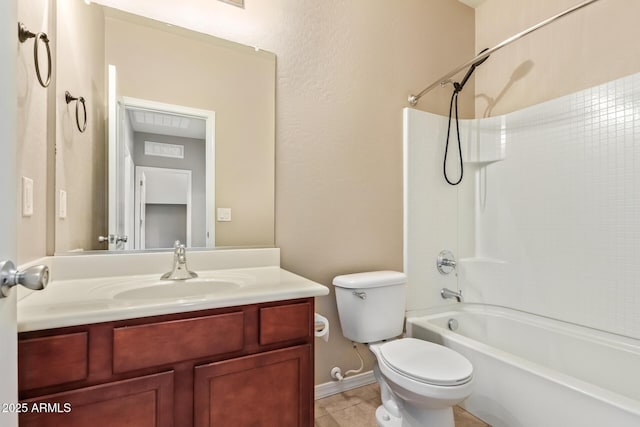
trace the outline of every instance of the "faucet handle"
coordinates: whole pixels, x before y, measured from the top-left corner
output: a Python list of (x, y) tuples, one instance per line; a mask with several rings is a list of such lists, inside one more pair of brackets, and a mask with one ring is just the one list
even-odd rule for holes
[(437, 261), (436, 265), (439, 272), (444, 275), (448, 274), (455, 271), (457, 263), (456, 262), (455, 257), (452, 252), (447, 250), (443, 250), (438, 254)]
[(174, 253), (176, 257), (179, 256), (184, 256), (186, 249), (185, 245), (180, 242), (180, 240), (176, 240), (174, 243)]
[(174, 241), (174, 263), (172, 271), (166, 273), (161, 276), (161, 279), (176, 280), (184, 280), (199, 277), (196, 273), (189, 270), (187, 266), (186, 251), (185, 245), (178, 240)]

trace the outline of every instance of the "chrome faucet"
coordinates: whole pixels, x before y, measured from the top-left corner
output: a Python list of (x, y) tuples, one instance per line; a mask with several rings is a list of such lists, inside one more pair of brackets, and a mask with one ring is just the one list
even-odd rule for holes
[(161, 276), (161, 279), (172, 280), (185, 280), (198, 277), (198, 275), (194, 272), (189, 270), (187, 266), (186, 253), (186, 249), (184, 244), (181, 244), (179, 240), (176, 240), (174, 244), (174, 258), (173, 267), (172, 271), (166, 273)]
[(447, 288), (442, 288), (440, 294), (441, 292), (441, 297), (444, 299), (455, 298), (458, 302), (462, 302), (464, 301), (461, 289), (459, 292), (453, 291)]

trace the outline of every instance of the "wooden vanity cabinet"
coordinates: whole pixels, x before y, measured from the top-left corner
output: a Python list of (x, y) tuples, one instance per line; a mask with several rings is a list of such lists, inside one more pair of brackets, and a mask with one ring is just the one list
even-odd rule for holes
[(142, 318), (23, 333), (19, 334), (18, 349), (19, 397), (26, 411), (20, 414), (20, 426), (116, 426), (120, 427), (255, 426), (293, 427), (313, 425), (313, 298), (300, 299)]

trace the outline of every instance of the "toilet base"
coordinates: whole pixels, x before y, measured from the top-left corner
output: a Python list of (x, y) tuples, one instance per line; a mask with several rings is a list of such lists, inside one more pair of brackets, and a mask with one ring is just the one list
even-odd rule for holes
[(453, 411), (452, 408), (437, 410), (433, 410), (417, 414), (420, 420), (415, 419), (411, 420), (411, 417), (408, 413), (406, 419), (393, 416), (382, 405), (377, 408), (375, 414), (378, 427), (454, 427)]
[(383, 405), (380, 405), (377, 409), (375, 413), (377, 423), (379, 427), (402, 427), (402, 419), (392, 415), (385, 409)]

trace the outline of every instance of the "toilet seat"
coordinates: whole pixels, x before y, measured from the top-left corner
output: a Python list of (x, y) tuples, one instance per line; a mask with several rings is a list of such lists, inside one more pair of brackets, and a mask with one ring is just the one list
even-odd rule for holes
[(469, 382), (472, 378), (473, 368), (471, 364), (465, 357), (446, 347), (426, 341), (410, 338), (404, 338), (382, 344), (379, 348), (380, 355), (386, 366), (398, 374), (412, 379), (421, 383), (439, 386), (458, 386)]

